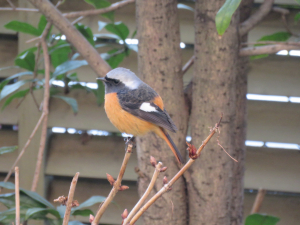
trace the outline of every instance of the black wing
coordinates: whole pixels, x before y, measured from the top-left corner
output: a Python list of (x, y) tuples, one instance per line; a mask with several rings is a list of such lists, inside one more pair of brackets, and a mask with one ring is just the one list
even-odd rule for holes
[[(121, 90), (117, 93), (119, 98), (121, 107), (126, 111), (136, 116), (141, 119), (152, 123), (171, 131), (175, 132), (178, 130), (174, 123), (168, 114), (165, 109), (160, 109), (157, 105), (152, 102), (158, 95), (151, 87), (146, 84), (140, 84), (140, 88), (132, 90), (125, 89)], [(152, 112), (148, 112), (140, 110), (140, 106), (146, 102), (150, 103), (152, 107), (155, 107), (156, 111)]]
[(150, 122), (173, 132), (175, 132), (178, 130), (176, 126), (166, 111), (167, 110), (161, 110), (158, 106), (153, 103), (149, 104), (157, 110), (153, 112), (148, 112), (141, 110), (140, 111), (140, 106), (144, 103), (135, 103), (123, 102), (125, 103), (121, 103), (122, 108), (126, 111), (130, 113), (143, 120)]

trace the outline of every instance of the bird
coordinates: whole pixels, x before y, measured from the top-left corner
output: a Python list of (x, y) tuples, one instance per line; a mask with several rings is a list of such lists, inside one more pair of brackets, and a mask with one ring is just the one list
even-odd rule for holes
[(175, 156), (180, 165), (184, 163), (183, 158), (167, 131), (176, 132), (178, 129), (164, 107), (163, 100), (157, 92), (135, 75), (135, 73), (126, 68), (118, 67), (108, 72), (105, 77), (100, 77), (96, 79), (103, 81), (105, 88), (105, 98), (104, 107), (107, 115), (112, 124), (122, 133), (132, 134), (134, 136), (142, 136), (149, 132), (153, 132), (166, 142)]

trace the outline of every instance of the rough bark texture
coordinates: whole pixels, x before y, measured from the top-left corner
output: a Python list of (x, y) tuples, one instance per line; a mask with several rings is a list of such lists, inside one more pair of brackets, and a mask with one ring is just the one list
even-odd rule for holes
[[(234, 163), (233, 168), (232, 192), (231, 213), (231, 225), (239, 225), (243, 224), (243, 211), (244, 189), (244, 181), (245, 159), (246, 146), (245, 145), (246, 136), (247, 118), (247, 101), (246, 97), (247, 91), (247, 75), (249, 68), (249, 61), (248, 57), (239, 57), (237, 62), (238, 73), (236, 79), (236, 112), (235, 133), (236, 139), (234, 156), (240, 163)], [(241, 23), (248, 19), (251, 13), (252, 5), (254, 0), (245, 0), (241, 2), (240, 9), (240, 21)], [(240, 43), (247, 42), (247, 34), (240, 38)]]
[[(224, 0), (215, 0), (207, 1), (197, 0), (195, 7), (195, 61), (193, 79), (193, 88), (191, 120), (191, 132), (193, 144), (199, 147), (204, 137), (209, 133), (209, 127), (213, 127), (223, 112), (223, 119), (221, 125), (221, 132), (219, 140), (222, 145), (231, 155), (235, 154), (235, 148), (236, 92), (236, 85), (239, 42), (238, 31), (238, 10), (233, 16), (230, 26), (222, 37), (218, 36), (215, 24), (215, 15), (224, 3)], [(207, 145), (200, 157), (199, 161), (191, 168), (191, 180), (188, 184), (189, 208), (190, 224), (201, 225), (205, 224), (216, 225), (231, 225), (232, 188), (233, 174), (233, 167), (234, 161), (227, 156), (217, 144), (216, 138)]]
[[(179, 24), (176, 0), (153, 0), (149, 1), (141, 0), (136, 1), (137, 12), (136, 17), (139, 42), (138, 63), (139, 76), (159, 93), (164, 101), (165, 107), (179, 130), (175, 134), (169, 133), (184, 157), (185, 154), (185, 140), (187, 129), (187, 123), (188, 111), (184, 101), (183, 84), (181, 72), (182, 64), (180, 50)], [(163, 175), (165, 175), (170, 179), (179, 169), (178, 165), (174, 156), (166, 143), (157, 136), (152, 133), (137, 139), (138, 166), (147, 178), (139, 178), (139, 195), (143, 194), (150, 181), (154, 169), (149, 162), (150, 155), (154, 156), (158, 161), (162, 161), (164, 165), (168, 167), (167, 171)], [(187, 224), (187, 215), (185, 183), (182, 177), (174, 186), (172, 190), (161, 198), (144, 213), (143, 220), (143, 224)], [(154, 188), (153, 193), (162, 187), (162, 175), (160, 176)]]

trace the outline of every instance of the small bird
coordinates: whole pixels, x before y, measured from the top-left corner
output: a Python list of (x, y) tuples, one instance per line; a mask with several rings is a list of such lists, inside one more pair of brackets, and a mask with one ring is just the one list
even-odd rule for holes
[(160, 137), (164, 139), (181, 165), (184, 161), (181, 155), (173, 141), (166, 130), (176, 132), (177, 128), (165, 109), (162, 99), (152, 88), (136, 76), (130, 69), (120, 68), (122, 67), (111, 70), (104, 78), (97, 78), (105, 83), (105, 111), (112, 124), (122, 132), (136, 136), (141, 136), (151, 131), (155, 133)]

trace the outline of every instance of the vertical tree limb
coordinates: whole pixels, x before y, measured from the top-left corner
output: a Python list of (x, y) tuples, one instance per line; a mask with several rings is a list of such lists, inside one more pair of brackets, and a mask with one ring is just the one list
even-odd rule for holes
[(41, 38), (41, 44), (43, 51), (44, 60), (45, 68), (45, 84), (44, 91), (43, 106), (43, 110), (44, 118), (42, 128), (40, 143), (37, 160), (36, 165), (31, 191), (36, 191), (37, 186), (40, 173), (41, 166), (42, 164), (45, 146), (46, 142), (47, 130), (48, 118), (49, 108), (50, 86), (49, 79), (50, 81), (50, 60), (48, 52), (48, 47), (46, 41), (46, 37), (51, 27), (51, 23), (47, 23), (45, 30)]
[(93, 219), (92, 225), (98, 225), (99, 222), (106, 209), (115, 196), (119, 190), (120, 189), (122, 180), (130, 157), (132, 152), (133, 144), (130, 142), (128, 142), (127, 147), (125, 154), (117, 180), (113, 182), (113, 187), (111, 191), (108, 196), (102, 204), (101, 204), (99, 209), (95, 216), (94, 221)]
[(20, 225), (20, 198), (19, 181), (19, 168), (17, 167), (15, 167), (15, 202), (16, 216), (15, 214), (16, 221), (16, 225)]
[(63, 225), (68, 225), (69, 220), (71, 212), (73, 199), (75, 191), (75, 190), (79, 175), (79, 172), (77, 172), (73, 178), (72, 182), (71, 183), (69, 192), (68, 197), (68, 201), (67, 201), (65, 213), (63, 221)]

